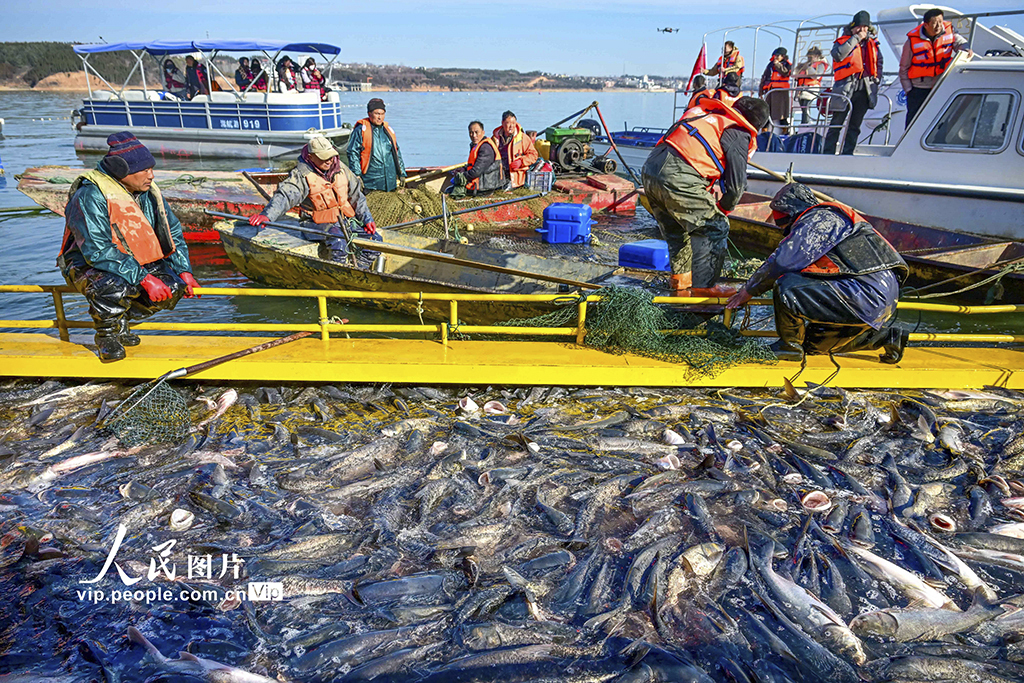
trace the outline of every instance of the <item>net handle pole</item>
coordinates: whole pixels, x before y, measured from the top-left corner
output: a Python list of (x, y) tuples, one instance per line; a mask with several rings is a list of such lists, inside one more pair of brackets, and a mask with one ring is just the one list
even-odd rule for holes
[[(112, 411), (108, 417), (116, 414), (118, 420), (122, 419), (140, 404), (161, 385), (169, 380), (186, 376), (232, 360), (256, 353), (278, 346), (312, 335), (312, 331), (297, 333), (281, 338), (267, 342), (236, 352), (187, 367), (177, 369), (160, 376), (146, 392), (124, 411)], [(108, 419), (104, 419), (97, 427), (101, 429), (106, 426)]]
[(642, 186), (642, 182), (625, 160), (617, 146), (611, 133), (604, 119), (598, 104), (595, 100), (593, 106), (596, 111), (607, 136), (611, 149), (615, 151), (616, 155), (637, 186)]

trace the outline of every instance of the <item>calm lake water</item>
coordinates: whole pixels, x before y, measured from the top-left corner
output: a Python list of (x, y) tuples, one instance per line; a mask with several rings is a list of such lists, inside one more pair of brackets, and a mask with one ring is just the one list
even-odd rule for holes
[[(673, 93), (545, 93), (534, 92), (474, 93), (372, 93), (386, 102), (388, 121), (397, 132), (406, 166), (449, 165), (465, 161), (468, 143), (466, 124), (473, 119), (482, 120), (488, 130), (498, 125), (503, 111), (512, 110), (525, 128), (541, 130), (599, 99), (606, 122), (615, 130), (623, 126), (666, 126), (672, 118)], [(33, 202), (18, 191), (15, 176), (30, 167), (52, 164), (91, 167), (99, 157), (76, 155), (69, 113), (81, 104), (81, 93), (0, 92), (0, 118), (5, 119), (0, 145), (0, 156), (7, 175), (0, 177), (0, 208), (30, 206)], [(0, 255), (0, 284), (63, 284), (63, 280), (54, 262), (63, 230), (63, 218), (50, 214), (10, 217), (0, 213), (0, 235), (4, 239)], [(182, 301), (174, 313), (176, 321), (304, 323), (316, 319), (315, 302), (294, 300), (211, 297)], [(996, 329), (1024, 329), (1021, 323), (994, 317), (955, 318), (930, 315), (919, 319), (917, 313), (905, 316), (907, 323), (929, 330), (986, 331)], [(0, 310), (4, 319), (53, 319), (52, 303), (47, 295), (0, 295)], [(213, 286), (248, 286), (248, 280), (230, 266), (197, 265), (195, 275), (202, 284)], [(231, 170), (252, 165), (242, 161), (160, 162), (157, 167), (191, 170)], [(343, 101), (350, 105), (352, 123), (363, 117), (369, 93), (342, 93)], [(332, 303), (330, 314), (363, 319), (385, 320), (390, 317), (351, 309)], [(73, 319), (88, 319), (84, 298), (68, 297), (65, 304)], [(652, 222), (650, 215), (640, 207), (634, 221)]]

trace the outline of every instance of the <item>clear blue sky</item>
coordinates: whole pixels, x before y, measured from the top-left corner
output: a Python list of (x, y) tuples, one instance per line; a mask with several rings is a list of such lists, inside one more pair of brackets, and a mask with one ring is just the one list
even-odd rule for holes
[[(682, 75), (690, 72), (704, 32), (740, 24), (758, 24), (811, 17), (834, 8), (845, 15), (821, 20), (837, 24), (863, 8), (873, 15), (891, 4), (862, 4), (824, 3), (819, 0), (776, 0), (770, 3), (747, 0), (718, 0), (699, 13), (677, 0), (648, 0), (640, 3), (617, 0), (522, 0), (518, 2), (455, 2), (448, 0), (346, 2), (335, 0), (214, 0), (210, 2), (94, 0), (8, 0), (0, 11), (0, 41), (54, 40), (87, 42), (162, 39), (227, 38), (272, 38), (331, 42), (344, 48), (339, 61), (435, 67), (449, 66), (537, 70), (583, 75), (643, 74)], [(957, 6), (963, 12), (1021, 9), (1021, 0), (990, 0), (979, 4)], [(761, 32), (757, 60), (765, 62), (779, 39)], [(753, 31), (731, 32), (744, 55), (752, 54)], [(1021, 20), (994, 20), (1024, 32)], [(781, 30), (782, 44), (792, 48), (792, 34)], [(658, 33), (660, 27), (679, 28), (680, 33)], [(720, 32), (710, 50), (720, 47)]]

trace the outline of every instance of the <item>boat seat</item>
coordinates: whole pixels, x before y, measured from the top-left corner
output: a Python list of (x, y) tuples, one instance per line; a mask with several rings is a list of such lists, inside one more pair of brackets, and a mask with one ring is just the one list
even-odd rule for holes
[(766, 131), (758, 134), (757, 139), (757, 150), (763, 152), (785, 152), (785, 142), (786, 138), (770, 132)]
[(95, 101), (109, 101), (115, 98), (114, 94), (110, 91), (106, 90), (93, 90), (90, 100)]
[(785, 139), (784, 146), (784, 152), (789, 153), (812, 154), (818, 154), (822, 153), (823, 143), (823, 137), (819, 134), (813, 131), (807, 131), (802, 133), (789, 136)]

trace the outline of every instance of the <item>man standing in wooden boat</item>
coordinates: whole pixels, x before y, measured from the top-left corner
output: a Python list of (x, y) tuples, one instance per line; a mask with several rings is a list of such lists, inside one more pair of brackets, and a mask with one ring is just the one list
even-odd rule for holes
[[(338, 237), (315, 236), (311, 232), (305, 235), (308, 240), (324, 242), (331, 251), (332, 260), (345, 262), (349, 249), (339, 222), (343, 219), (354, 236), (382, 242), (356, 175), (340, 163), (339, 153), (326, 137), (318, 135), (312, 138), (300, 153), (297, 165), (280, 184), (268, 203), (261, 212), (249, 218), (249, 224), (259, 227), (276, 220), (294, 207), (299, 207), (301, 216), (317, 224), (317, 229)], [(377, 254), (364, 251), (361, 256), (370, 260)]]
[(504, 171), (509, 180), (509, 189), (521, 187), (526, 183), (526, 171), (540, 158), (533, 140), (520, 126), (514, 113), (510, 111), (505, 111), (502, 116), (502, 125), (494, 129), (491, 137), (497, 144)]
[(83, 173), (73, 182), (65, 212), (66, 226), (57, 263), (67, 282), (86, 297), (96, 330), (95, 341), (101, 361), (117, 361), (126, 357), (124, 346), (138, 346), (140, 338), (130, 332), (129, 321), (147, 317), (159, 310), (174, 308), (182, 296), (190, 298), (198, 284), (192, 275), (188, 251), (179, 221), (171, 211), (153, 180), (154, 157), (131, 132), (120, 132), (108, 137), (109, 150), (96, 169)]
[(472, 121), (468, 127), (470, 142), (470, 153), (466, 166), (452, 175), (451, 184), (445, 189), (455, 198), (463, 197), (468, 194), (475, 196), (489, 193), (504, 187), (507, 183), (498, 146), (494, 140), (486, 136), (483, 124), (479, 121)]
[(909, 333), (896, 325), (896, 307), (900, 286), (909, 273), (906, 263), (890, 244), (861, 216), (845, 205), (829, 202), (820, 203), (809, 188), (797, 183), (789, 183), (779, 191), (770, 204), (773, 219), (785, 232), (779, 247), (729, 301), (726, 307), (735, 309), (772, 288), (776, 328), (780, 340), (772, 349), (786, 357), (882, 349), (881, 362), (895, 364), (901, 360)]
[(404, 164), (394, 131), (385, 121), (386, 108), (382, 98), (372, 98), (367, 105), (367, 117), (358, 121), (355, 125), (349, 139), (347, 155), (349, 169), (363, 180), (363, 188), (367, 191), (394, 191), (403, 184), (406, 174)]
[[(674, 291), (712, 287), (719, 277), (725, 258), (729, 226), (727, 215), (737, 204), (745, 189), (747, 162), (756, 149), (756, 136), (768, 119), (768, 105), (763, 100), (742, 96), (732, 106), (712, 98), (701, 99), (697, 107), (687, 110), (658, 143), (643, 166), (642, 177), (646, 198), (668, 244), (673, 274), (671, 280)], [(718, 184), (723, 194), (717, 201), (712, 191)]]

